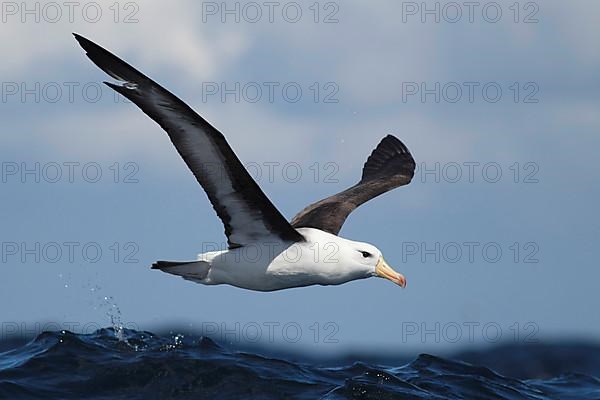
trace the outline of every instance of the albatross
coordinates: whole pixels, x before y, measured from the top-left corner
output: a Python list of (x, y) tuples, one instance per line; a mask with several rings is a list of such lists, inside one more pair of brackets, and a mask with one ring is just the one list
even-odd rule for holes
[(267, 197), (245, 168), (225, 139), (224, 135), (173, 94), (110, 52), (78, 34), (73, 34), (92, 62), (117, 81), (117, 83), (103, 82), (131, 101), (164, 129), (178, 152), (206, 193), (217, 215), (223, 223), (228, 245), (228, 249), (200, 254), (194, 261), (157, 261), (151, 267), (197, 283), (208, 285), (226, 284), (255, 291), (271, 291), (313, 285), (339, 285), (350, 281), (372, 277), (384, 278), (404, 288), (407, 280), (387, 264), (378, 248), (370, 244), (341, 238), (338, 234), (348, 215), (360, 205), (386, 192), (409, 183), (414, 175), (415, 161), (406, 146), (394, 136), (388, 134), (374, 149), (364, 165), (360, 181), (352, 187), (308, 206), (288, 222)]

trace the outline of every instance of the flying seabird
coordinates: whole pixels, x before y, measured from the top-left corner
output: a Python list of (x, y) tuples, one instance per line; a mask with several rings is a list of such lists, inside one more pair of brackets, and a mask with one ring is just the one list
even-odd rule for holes
[(256, 291), (271, 291), (311, 285), (335, 285), (370, 277), (383, 277), (405, 288), (405, 277), (391, 268), (385, 261), (380, 250), (371, 244), (348, 240), (337, 236), (345, 220), (354, 209), (371, 199), (395, 188), (409, 183), (414, 175), (415, 162), (406, 146), (394, 136), (388, 134), (377, 146), (364, 164), (361, 180), (355, 185), (341, 192), (308, 206), (288, 222), (267, 197), (242, 164), (221, 133), (177, 97), (110, 52), (78, 34), (73, 35), (94, 63), (118, 82), (105, 84), (130, 100), (165, 130), (176, 149), (206, 193), (224, 227), (229, 249), (200, 254), (195, 261), (158, 261), (151, 267), (191, 281), (208, 285), (225, 284)]

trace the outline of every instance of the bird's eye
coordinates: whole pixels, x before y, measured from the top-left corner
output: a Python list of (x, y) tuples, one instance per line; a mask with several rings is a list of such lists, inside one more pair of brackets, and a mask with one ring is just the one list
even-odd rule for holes
[(361, 251), (362, 255), (364, 258), (368, 258), (372, 256), (371, 253), (365, 251)]

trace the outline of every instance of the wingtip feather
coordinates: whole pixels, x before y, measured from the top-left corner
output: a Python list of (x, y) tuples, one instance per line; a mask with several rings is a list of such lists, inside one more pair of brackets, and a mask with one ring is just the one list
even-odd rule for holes
[(366, 182), (376, 178), (380, 178), (382, 170), (389, 165), (390, 160), (396, 159), (401, 163), (396, 165), (397, 168), (406, 169), (412, 179), (414, 172), (415, 162), (410, 152), (404, 143), (394, 135), (388, 134), (379, 143), (368, 158), (363, 167), (363, 171), (360, 183)]
[(139, 82), (149, 79), (139, 71), (118, 57), (99, 45), (84, 37), (76, 33), (73, 33), (74, 37), (85, 51), (88, 58), (96, 65), (114, 79), (124, 82)]
[(88, 52), (95, 46), (100, 47), (88, 39), (82, 36), (77, 33), (73, 32), (72, 34), (82, 48)]

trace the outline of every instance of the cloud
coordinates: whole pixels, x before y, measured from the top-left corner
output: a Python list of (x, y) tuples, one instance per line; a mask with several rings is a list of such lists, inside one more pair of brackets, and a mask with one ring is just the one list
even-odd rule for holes
[[(553, 115), (566, 115), (565, 125), (573, 115), (572, 107), (561, 103), (587, 89), (586, 82), (580, 82), (578, 77), (590, 77), (600, 66), (600, 58), (589, 54), (600, 32), (593, 24), (583, 23), (598, 14), (600, 6), (582, 2), (567, 3), (555, 1), (541, 3), (537, 24), (512, 24), (509, 13), (501, 23), (421, 23), (419, 18), (402, 23), (402, 4), (390, 1), (374, 6), (358, 2), (341, 2), (335, 16), (340, 22), (331, 24), (314, 23), (309, 9), (299, 23), (285, 22), (278, 13), (274, 23), (221, 22), (219, 14), (203, 22), (203, 5), (192, 1), (169, 3), (142, 1), (135, 15), (139, 23), (115, 23), (108, 5), (104, 6), (105, 18), (95, 24), (76, 18), (73, 24), (64, 19), (57, 23), (22, 23), (12, 17), (0, 26), (4, 39), (0, 45), (3, 54), (10, 54), (0, 66), (0, 71), (6, 80), (29, 81), (68, 75), (65, 71), (99, 80), (104, 78), (83, 56), (69, 32), (77, 31), (106, 46), (179, 95), (225, 133), (241, 158), (250, 161), (277, 158), (307, 162), (311, 159), (332, 160), (350, 165), (361, 164), (374, 145), (387, 133), (393, 133), (405, 140), (416, 155), (425, 159), (452, 160), (480, 157), (514, 159), (514, 147), (538, 131), (535, 124), (523, 122), (528, 113), (542, 114), (552, 104)], [(156, 160), (169, 141), (147, 131), (158, 127), (131, 106), (103, 104), (58, 108), (41, 125), (21, 119), (20, 124), (33, 132), (33, 137), (59, 154), (130, 155)], [(406, 104), (401, 96), (403, 82), (445, 82), (469, 80), (501, 82), (507, 94), (512, 81), (539, 80), (542, 103), (538, 106), (504, 103), (492, 105), (479, 101), (473, 104)], [(272, 102), (200, 102), (202, 82), (213, 81), (231, 83), (244, 80), (260, 82), (269, 80), (299, 82), (305, 89), (317, 80), (320, 85), (332, 80), (339, 87), (339, 104)], [(569, 81), (567, 99), (552, 88)], [(24, 135), (9, 140), (26, 148), (31, 138)], [(593, 110), (598, 101), (591, 97), (581, 110)], [(563, 51), (576, 57), (577, 65), (561, 56)], [(597, 125), (589, 111), (584, 118)], [(124, 19), (127, 10), (121, 10), (120, 18)], [(558, 72), (568, 76), (553, 76)]]
[[(26, 72), (32, 73), (40, 65), (49, 68), (60, 63), (66, 56), (71, 56), (73, 47), (78, 47), (69, 32), (77, 32), (94, 40), (126, 58), (134, 56), (138, 59), (159, 69), (167, 67), (172, 71), (196, 79), (211, 77), (221, 68), (233, 61), (244, 51), (248, 43), (240, 33), (230, 32), (216, 37), (205, 33), (205, 26), (197, 23), (198, 7), (195, 2), (187, 1), (168, 3), (143, 1), (126, 3), (136, 7), (126, 10), (124, 3), (96, 3), (102, 16), (97, 22), (90, 22), (95, 14), (91, 11), (84, 12), (85, 3), (78, 3), (70, 15), (68, 8), (58, 3), (61, 16), (54, 23), (55, 16), (38, 2), (27, 5), (23, 3), (14, 3), (16, 8), (15, 14), (3, 15), (7, 22), (0, 24), (0, 30), (5, 38), (0, 45), (0, 51), (11, 56), (0, 65), (0, 74), (11, 76)], [(130, 16), (132, 23), (123, 22)], [(116, 5), (119, 9), (119, 14), (115, 10)]]

